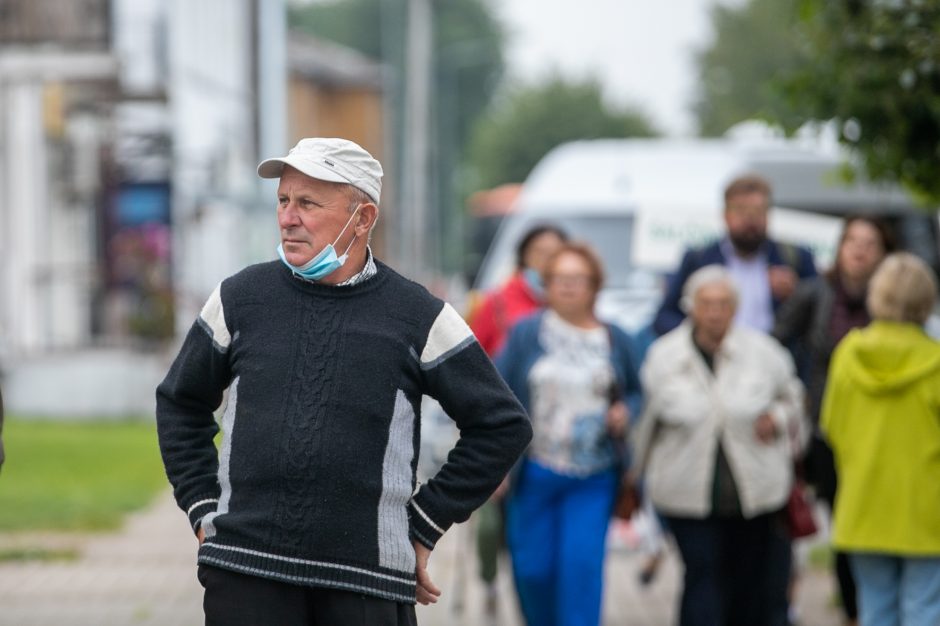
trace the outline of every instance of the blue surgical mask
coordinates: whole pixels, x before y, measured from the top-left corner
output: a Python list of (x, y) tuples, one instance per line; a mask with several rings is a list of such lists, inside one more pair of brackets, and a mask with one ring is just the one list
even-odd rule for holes
[(288, 262), (284, 253), (282, 243), (278, 245), (277, 250), (279, 256), (283, 263), (297, 275), (305, 279), (316, 281), (334, 272), (344, 264), (348, 257), (348, 252), (356, 238), (355, 236), (341, 256), (336, 255), (335, 245), (348, 227), (361, 205), (359, 205), (353, 212), (334, 242), (325, 246), (322, 250), (309, 261), (301, 266), (295, 266)]
[(523, 269), (523, 278), (529, 288), (534, 294), (540, 298), (544, 297), (544, 283), (541, 275), (537, 270), (530, 268)]

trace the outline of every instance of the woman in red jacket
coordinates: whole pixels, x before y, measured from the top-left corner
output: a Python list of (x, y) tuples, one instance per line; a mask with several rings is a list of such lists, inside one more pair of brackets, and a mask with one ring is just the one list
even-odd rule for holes
[(477, 310), (471, 315), (470, 326), (483, 349), (491, 356), (495, 355), (502, 345), (508, 331), (517, 320), (543, 306), (544, 295), (541, 274), (546, 262), (567, 240), (566, 234), (557, 226), (545, 224), (530, 229), (521, 239), (516, 250), (516, 271), (503, 285), (486, 296)]

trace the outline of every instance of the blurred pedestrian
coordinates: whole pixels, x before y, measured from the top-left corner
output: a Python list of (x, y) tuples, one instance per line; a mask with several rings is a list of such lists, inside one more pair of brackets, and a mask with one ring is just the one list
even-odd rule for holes
[(508, 504), (507, 538), (523, 615), (530, 626), (595, 626), (600, 623), (606, 533), (620, 479), (618, 449), (623, 444), (629, 417), (627, 397), (638, 392), (638, 382), (630, 354), (630, 340), (622, 330), (595, 317), (595, 300), (604, 280), (601, 263), (593, 250), (581, 244), (566, 244), (549, 259), (544, 270), (547, 308), (516, 323), (496, 361), (501, 374), (529, 412), (533, 424), (534, 438), (514, 478)]
[(768, 333), (773, 327), (775, 312), (781, 303), (793, 293), (799, 281), (817, 275), (812, 254), (805, 248), (772, 240), (767, 235), (768, 216), (771, 204), (771, 187), (765, 179), (755, 175), (747, 175), (735, 179), (726, 187), (724, 195), (724, 220), (727, 232), (721, 239), (704, 247), (687, 250), (677, 271), (668, 282), (666, 295), (653, 323), (653, 328), (658, 335), (663, 335), (678, 326), (685, 316), (680, 305), (684, 285), (693, 272), (707, 265), (720, 264), (727, 267), (738, 286), (739, 300), (735, 323)]
[(867, 301), (873, 321), (866, 328), (852, 330), (834, 350), (819, 423), (834, 452), (838, 483), (833, 526), (833, 546), (848, 553), (858, 589), (859, 613), (861, 626), (935, 626), (940, 623), (940, 345), (922, 330), (937, 299), (937, 281), (927, 264), (911, 254), (897, 253), (887, 256), (871, 280)]
[[(811, 252), (803, 247), (772, 240), (767, 235), (769, 213), (772, 201), (772, 190), (768, 181), (760, 176), (751, 174), (735, 178), (725, 187), (723, 216), (727, 232), (721, 239), (706, 246), (687, 250), (676, 273), (668, 283), (665, 297), (653, 323), (654, 332), (662, 335), (675, 328), (685, 317), (680, 302), (685, 282), (694, 271), (711, 264), (719, 264), (726, 267), (736, 283), (738, 292), (735, 321), (737, 325), (768, 333), (772, 330), (776, 313), (780, 306), (795, 290), (800, 281), (817, 275), (816, 268)], [(790, 537), (782, 526), (774, 535), (768, 558), (776, 564), (772, 569), (773, 576), (768, 580), (768, 593), (773, 599), (775, 617), (770, 621), (771, 626), (785, 626), (790, 620), (789, 598), (791, 586), (792, 550)], [(803, 357), (798, 355), (796, 366), (803, 369)]]
[[(549, 224), (540, 224), (528, 230), (521, 238), (516, 249), (516, 271), (504, 284), (486, 296), (480, 306), (470, 317), (470, 326), (484, 350), (492, 357), (502, 346), (509, 329), (521, 318), (542, 307), (545, 293), (542, 275), (546, 261), (566, 242), (567, 236), (559, 227)], [(503, 504), (508, 481), (504, 482), (493, 495), (477, 512), (477, 552), (481, 577), (485, 586), (485, 612), (490, 620), (494, 620), (498, 610), (497, 578), (499, 553), (504, 542), (505, 510)]]
[(560, 227), (550, 224), (540, 224), (527, 231), (520, 240), (516, 249), (516, 270), (502, 286), (487, 295), (470, 317), (470, 326), (484, 350), (492, 357), (499, 351), (509, 330), (517, 320), (543, 306), (545, 293), (542, 274), (546, 262), (567, 240), (567, 235)]
[[(157, 421), (162, 456), (179, 505), (187, 514), (200, 542), (198, 558), (207, 624), (355, 624), (359, 625), (416, 624), (414, 602), (435, 602), (440, 593), (427, 574), (427, 560), (438, 539), (453, 523), (462, 521), (493, 492), (530, 440), (531, 428), (524, 412), (456, 310), (374, 258), (367, 241), (378, 216), (382, 170), (380, 163), (357, 144), (342, 139), (304, 138), (284, 157), (265, 160), (258, 167), (259, 176), (278, 179), (279, 260), (254, 265), (221, 282), (206, 303), (157, 393)], [(444, 468), (422, 486), (414, 478), (419, 447), (421, 397), (434, 396), (458, 425), (461, 435)], [(219, 429), (213, 416), (227, 388), (229, 397), (221, 422), (221, 451), (213, 443)]]
[[(796, 342), (809, 358), (804, 378), (807, 388), (807, 411), (812, 424), (812, 435), (803, 464), (807, 480), (814, 486), (816, 494), (832, 508), (836, 497), (836, 474), (832, 452), (819, 431), (819, 413), (832, 352), (837, 344), (851, 329), (868, 325), (870, 318), (865, 302), (871, 277), (886, 254), (894, 250), (893, 239), (884, 223), (874, 218), (855, 216), (845, 219), (833, 267), (821, 276), (802, 282), (791, 297), (779, 309), (773, 335), (786, 345)], [(855, 588), (846, 553), (837, 551), (835, 555), (835, 569), (844, 611), (850, 623), (858, 619)]]
[(769, 580), (780, 575), (773, 569), (787, 566), (768, 556), (774, 547), (774, 533), (791, 487), (793, 457), (805, 433), (802, 399), (803, 392), (788, 351), (767, 335), (734, 323), (739, 294), (730, 270), (716, 264), (695, 271), (684, 285), (682, 303), (690, 317), (651, 346), (641, 370), (646, 406), (636, 437), (635, 470), (645, 475), (645, 485), (656, 509), (664, 516), (678, 546), (685, 568), (679, 625), (762, 626), (773, 622), (777, 608), (767, 593)]

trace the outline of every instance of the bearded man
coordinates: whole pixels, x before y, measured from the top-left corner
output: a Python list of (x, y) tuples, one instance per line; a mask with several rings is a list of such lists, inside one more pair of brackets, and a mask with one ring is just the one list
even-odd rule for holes
[(725, 189), (724, 219), (727, 232), (722, 238), (704, 247), (687, 250), (677, 271), (671, 278), (663, 301), (653, 323), (655, 334), (662, 335), (676, 328), (685, 316), (680, 307), (681, 294), (688, 277), (697, 270), (708, 265), (719, 264), (726, 266), (739, 290), (739, 300), (735, 323), (764, 332), (771, 332), (777, 307), (792, 294), (799, 281), (816, 275), (816, 267), (811, 252), (803, 247), (774, 241), (767, 236), (767, 226), (772, 194), (770, 184), (760, 176), (748, 175), (734, 179)]

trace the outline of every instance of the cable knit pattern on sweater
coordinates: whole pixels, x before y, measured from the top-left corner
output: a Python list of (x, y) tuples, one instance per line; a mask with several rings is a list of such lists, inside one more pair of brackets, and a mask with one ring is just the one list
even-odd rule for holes
[[(297, 584), (350, 590), (402, 602), (414, 602), (415, 584), (412, 540), (431, 547), (453, 523), (465, 520), (493, 491), (530, 440), (531, 430), (523, 410), (454, 310), (379, 262), (375, 276), (352, 286), (331, 286), (295, 280), (279, 261), (250, 267), (224, 281), (212, 296), (211, 319), (196, 320), (156, 397), (161, 451), (178, 502), (196, 528), (206, 519), (207, 541), (199, 548), (199, 563)], [(462, 432), (454, 451), (438, 474), (420, 487), (415, 477), (420, 441), (421, 395), (436, 397)], [(213, 440), (217, 427), (212, 415), (232, 381), (239, 381), (223, 420), (225, 463), (220, 464)], [(222, 351), (214, 338), (228, 333), (232, 342)], [(440, 356), (432, 361), (416, 356), (433, 353)]]
[[(314, 460), (323, 455), (326, 447), (323, 438), (323, 423), (327, 419), (326, 408), (332, 400), (335, 383), (329, 364), (337, 358), (341, 330), (338, 310), (319, 300), (308, 298), (301, 300), (300, 330), (293, 359), (288, 371), (291, 375), (286, 389), (285, 408), (286, 426), (281, 433), (278, 457), (283, 466), (282, 476), (304, 476), (311, 481), (320, 480)], [(275, 519), (285, 519), (286, 523), (271, 529), (278, 531), (271, 541), (276, 544), (290, 543), (292, 530), (303, 526), (303, 520), (310, 515), (313, 504), (307, 497), (306, 483), (301, 481), (286, 481), (278, 492), (278, 498), (274, 514)]]

